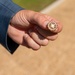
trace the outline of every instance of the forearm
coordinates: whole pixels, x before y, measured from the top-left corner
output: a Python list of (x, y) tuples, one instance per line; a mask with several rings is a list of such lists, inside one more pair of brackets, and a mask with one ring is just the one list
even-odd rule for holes
[(7, 47), (7, 51), (8, 49), (12, 54), (18, 46), (18, 44), (16, 44), (13, 40), (12, 42), (12, 38), (11, 40), (7, 35), (7, 32), (10, 21), (13, 16), (19, 11), (23, 9), (24, 8), (22, 8), (15, 4), (10, 0), (0, 0), (0, 42), (6, 49)]

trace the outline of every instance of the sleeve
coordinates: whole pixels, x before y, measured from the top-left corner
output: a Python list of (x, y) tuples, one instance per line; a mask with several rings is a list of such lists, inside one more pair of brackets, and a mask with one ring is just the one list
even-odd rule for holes
[(23, 8), (22, 8), (16, 4), (14, 3), (10, 0), (0, 0), (0, 42), (10, 53), (14, 53), (14, 52), (17, 48), (19, 45), (12, 40), (7, 34), (8, 26), (11, 19), (18, 11), (23, 10)]

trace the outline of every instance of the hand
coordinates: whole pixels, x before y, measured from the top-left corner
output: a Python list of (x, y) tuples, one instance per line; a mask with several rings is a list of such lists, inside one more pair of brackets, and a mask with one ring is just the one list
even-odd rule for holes
[[(46, 46), (48, 44), (49, 40), (55, 40), (57, 38), (58, 34), (62, 29), (62, 25), (56, 20), (45, 14), (44, 14), (37, 12), (29, 10), (23, 10), (19, 11), (16, 15), (13, 15), (15, 16), (11, 19), (10, 24), (8, 28), (8, 34), (11, 39), (17, 43), (21, 45), (25, 46), (29, 48), (32, 48), (33, 50), (37, 50), (42, 46)], [(58, 29), (54, 32), (53, 32), (49, 30), (48, 31), (47, 24), (52, 20), (58, 24)]]

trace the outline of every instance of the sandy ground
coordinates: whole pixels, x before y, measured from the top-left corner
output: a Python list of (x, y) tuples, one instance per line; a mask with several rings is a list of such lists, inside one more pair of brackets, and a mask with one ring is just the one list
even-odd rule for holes
[(48, 13), (48, 15), (52, 16), (59, 20), (63, 25), (63, 30), (59, 35), (58, 39), (56, 41), (52, 42), (50, 42), (48, 46), (44, 47), (43, 47), (38, 51), (36, 51), (36, 52), (30, 49), (28, 49), (24, 47), (20, 46), (12, 56), (7, 50), (5, 50), (1, 45), (0, 48), (0, 75), (75, 75), (75, 15), (74, 17), (75, 13), (75, 0), (65, 0), (65, 2), (60, 5), (61, 6), (56, 7), (53, 11)]

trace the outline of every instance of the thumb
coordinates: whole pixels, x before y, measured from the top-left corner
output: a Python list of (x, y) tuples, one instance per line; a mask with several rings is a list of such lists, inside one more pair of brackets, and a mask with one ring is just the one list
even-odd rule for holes
[(60, 22), (53, 18), (49, 16), (38, 12), (33, 12), (35, 13), (30, 16), (32, 17), (29, 17), (28, 21), (32, 23), (34, 23), (34, 25), (37, 25), (46, 30), (50, 30), (52, 32), (57, 33), (61, 31), (62, 29), (62, 24)]
[[(31, 25), (38, 26), (39, 26), (44, 29), (49, 30), (55, 33), (57, 33), (61, 31), (62, 30), (62, 26), (58, 21), (54, 19), (49, 16), (48, 15), (49, 19), (48, 20), (47, 15), (37, 12), (29, 10), (22, 10), (20, 11), (12, 18), (11, 23), (12, 24), (20, 28), (25, 28), (33, 26)], [(54, 27), (54, 28), (52, 31), (51, 28)], [(56, 26), (56, 30), (55, 28)]]
[(58, 21), (54, 19), (51, 19), (47, 25), (47, 29), (51, 31), (51, 32), (58, 33), (63, 29), (61, 28), (63, 28), (61, 23)]

